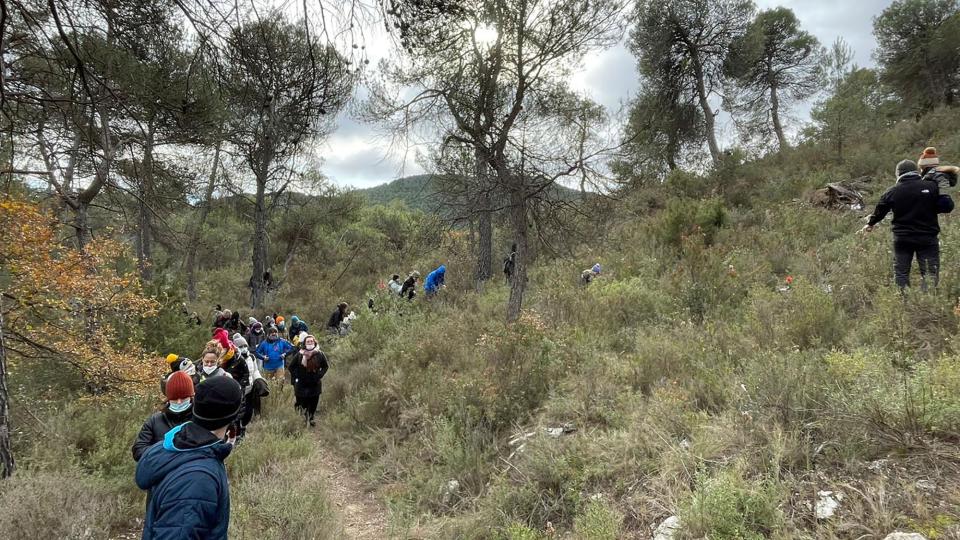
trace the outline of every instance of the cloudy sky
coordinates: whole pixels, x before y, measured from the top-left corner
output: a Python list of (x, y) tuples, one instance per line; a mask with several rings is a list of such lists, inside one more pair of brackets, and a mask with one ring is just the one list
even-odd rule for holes
[[(322, 160), (324, 173), (340, 186), (367, 187), (387, 182), (399, 177), (422, 172), (416, 160), (417, 148), (394, 148), (373, 127), (360, 123), (345, 112), (341, 116), (337, 132), (316, 149), (318, 158)], [(872, 21), (892, 0), (755, 0), (760, 9), (784, 6), (793, 10), (805, 28), (818, 37), (823, 44), (829, 45), (842, 36), (855, 51), (855, 63), (861, 66), (873, 65), (872, 54), (875, 43), (872, 34)], [(635, 68), (635, 61), (624, 45), (598, 52), (585, 59), (583, 69), (578, 72), (573, 81), (574, 86), (608, 109), (615, 118), (623, 109), (623, 105), (638, 91), (639, 83)], [(372, 27), (364, 43), (372, 66), (391, 53), (392, 45)], [(721, 118), (721, 138), (731, 141), (733, 127)], [(795, 110), (796, 117), (805, 122), (809, 103)]]

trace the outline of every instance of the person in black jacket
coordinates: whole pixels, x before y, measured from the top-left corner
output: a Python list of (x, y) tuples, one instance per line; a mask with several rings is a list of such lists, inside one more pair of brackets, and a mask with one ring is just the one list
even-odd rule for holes
[(894, 272), (896, 285), (902, 290), (909, 286), (909, 276), (914, 255), (917, 259), (922, 281), (921, 290), (927, 290), (929, 281), (935, 288), (938, 283), (939, 261), (939, 232), (938, 213), (947, 213), (953, 210), (952, 198), (948, 203), (941, 199), (950, 196), (940, 194), (937, 182), (922, 178), (914, 161), (903, 160), (896, 167), (897, 183), (883, 194), (863, 231), (870, 232), (891, 210), (894, 215), (892, 224), (894, 257)]
[(304, 416), (306, 421), (311, 427), (315, 426), (314, 418), (322, 391), (322, 379), (329, 368), (327, 359), (323, 351), (319, 349), (316, 338), (309, 334), (304, 340), (303, 346), (292, 359), (288, 368), (290, 372), (296, 400), (295, 407)]
[(408, 300), (412, 300), (416, 294), (416, 284), (420, 277), (420, 273), (417, 271), (413, 271), (403, 283), (399, 295), (402, 297), (406, 296)]
[(337, 307), (337, 308), (332, 314), (328, 322), (327, 327), (328, 332), (335, 335), (340, 335), (341, 331), (341, 325), (347, 316), (347, 310), (349, 306), (346, 302), (340, 302)]
[(192, 416), (192, 399), (194, 395), (194, 386), (191, 377), (181, 370), (170, 375), (165, 387), (166, 402), (161, 410), (151, 415), (144, 423), (132, 447), (132, 453), (134, 461), (139, 461), (142, 455), (153, 445), (163, 440), (164, 436), (173, 428), (190, 420)]

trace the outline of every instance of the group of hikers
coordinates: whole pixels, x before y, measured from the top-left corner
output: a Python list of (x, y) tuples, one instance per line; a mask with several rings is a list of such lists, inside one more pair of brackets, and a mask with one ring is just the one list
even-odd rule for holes
[[(262, 322), (250, 316), (245, 322), (237, 312), (216, 308), (210, 337), (196, 361), (174, 353), (165, 357), (169, 372), (161, 378), (160, 387), (166, 399), (161, 408), (145, 421), (132, 446), (137, 485), (148, 492), (143, 538), (226, 538), (229, 519), (229, 494), (223, 461), (245, 434), (247, 427), (261, 411), (261, 399), (270, 394), (271, 386), (279, 391), (289, 382), (294, 388), (294, 406), (307, 425), (313, 427), (322, 389), (322, 380), (329, 368), (328, 360), (305, 321), (294, 314), (288, 327), (283, 316), (275, 314), (264, 317)], [(347, 304), (340, 302), (334, 315), (341, 314), (335, 328), (339, 334)]]
[[(161, 408), (146, 419), (132, 446), (132, 456), (137, 463), (135, 483), (148, 493), (143, 538), (226, 538), (229, 519), (229, 491), (223, 461), (245, 436), (247, 428), (261, 411), (262, 398), (290, 383), (294, 389), (294, 405), (306, 425), (313, 427), (322, 391), (322, 380), (329, 369), (328, 359), (305, 321), (293, 314), (288, 321), (276, 312), (259, 320), (254, 317), (242, 318), (239, 312), (218, 306), (214, 309), (211, 335), (196, 360), (172, 353), (164, 357), (169, 370), (159, 381), (165, 400)], [(350, 332), (351, 321), (356, 317), (346, 302), (339, 302), (327, 322), (326, 330), (329, 335), (341, 336)], [(414, 270), (403, 282), (395, 274), (389, 284), (390, 291), (411, 301), (415, 296), (420, 274)], [(428, 274), (423, 286), (425, 297), (433, 297), (444, 287), (446, 267), (441, 265)], [(187, 324), (203, 324), (196, 312), (187, 317)]]
[(892, 225), (894, 264), (894, 279), (901, 292), (910, 286), (910, 275), (913, 259), (917, 260), (921, 277), (921, 289), (925, 291), (931, 286), (935, 288), (938, 284), (940, 263), (939, 228), (938, 214), (952, 212), (955, 204), (946, 190), (957, 185), (959, 168), (955, 166), (941, 165), (937, 150), (929, 146), (921, 154), (917, 162), (910, 160), (899, 161), (895, 169), (896, 183), (882, 195), (862, 232), (869, 233), (891, 212), (893, 213)]

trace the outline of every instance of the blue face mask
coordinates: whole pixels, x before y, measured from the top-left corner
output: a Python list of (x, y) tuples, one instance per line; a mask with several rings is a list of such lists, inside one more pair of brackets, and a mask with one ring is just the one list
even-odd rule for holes
[(179, 404), (171, 402), (169, 404), (169, 410), (174, 413), (180, 413), (185, 411), (189, 409), (191, 405), (191, 399), (187, 399)]

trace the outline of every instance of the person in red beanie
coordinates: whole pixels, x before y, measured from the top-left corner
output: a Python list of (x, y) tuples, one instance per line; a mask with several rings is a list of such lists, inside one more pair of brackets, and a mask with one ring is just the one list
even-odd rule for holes
[(145, 421), (132, 447), (133, 460), (138, 461), (150, 446), (162, 441), (165, 435), (173, 428), (190, 420), (192, 413), (192, 399), (194, 395), (194, 386), (193, 381), (187, 373), (182, 371), (178, 371), (171, 374), (166, 382), (165, 389), (166, 401), (160, 411), (154, 413)]

